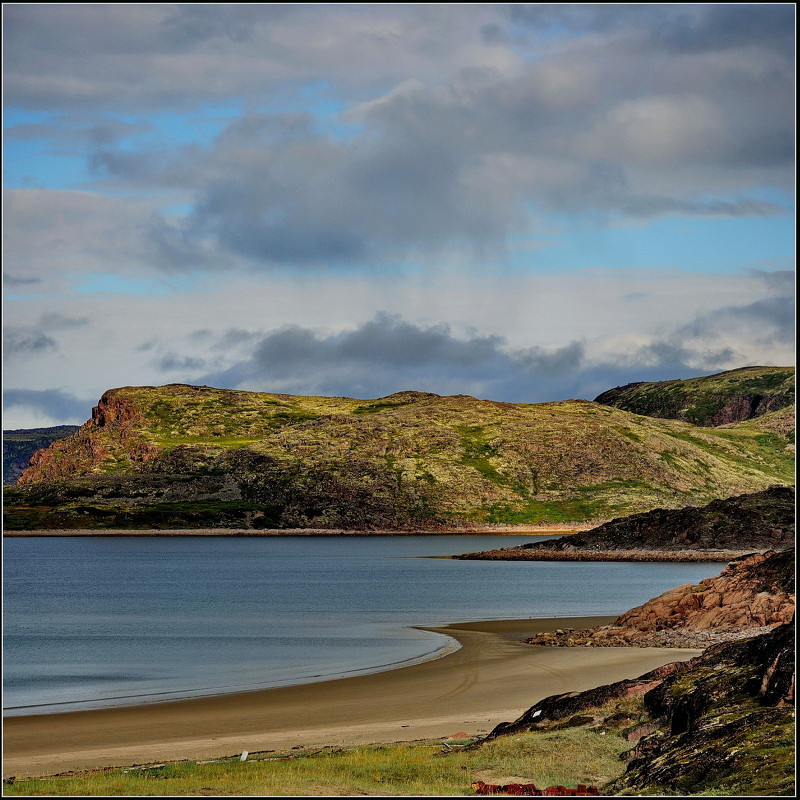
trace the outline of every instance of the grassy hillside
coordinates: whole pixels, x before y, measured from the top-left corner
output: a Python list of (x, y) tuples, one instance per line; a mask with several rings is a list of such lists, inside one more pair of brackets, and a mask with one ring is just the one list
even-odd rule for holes
[(747, 367), (713, 375), (685, 380), (633, 383), (607, 391), (598, 396), (595, 401), (638, 414), (662, 418), (683, 420), (699, 425), (714, 426), (746, 420), (793, 405), (795, 393), (795, 371), (793, 367)]
[(526, 523), (604, 519), (659, 507), (675, 508), (793, 481), (793, 451), (783, 433), (751, 424), (723, 429), (700, 429), (682, 422), (651, 419), (583, 400), (525, 405), (404, 391), (378, 400), (290, 396), (173, 385), (161, 387), (127, 387), (106, 392), (89, 422), (78, 433), (37, 454), (18, 487), (5, 491), (8, 527), (185, 527), (211, 526), (392, 528), (444, 526), (467, 523)]

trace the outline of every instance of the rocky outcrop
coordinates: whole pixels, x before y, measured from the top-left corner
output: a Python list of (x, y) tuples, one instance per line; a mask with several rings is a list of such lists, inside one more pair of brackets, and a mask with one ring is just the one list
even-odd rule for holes
[(504, 548), (487, 551), (454, 555), (453, 559), (462, 560), (525, 561), (554, 561), (647, 562), (651, 563), (662, 562), (693, 563), (729, 561), (750, 554), (751, 548), (732, 550), (685, 550), (633, 549), (597, 551), (577, 551), (538, 549), (533, 552), (520, 548)]
[(526, 796), (599, 796), (599, 791), (597, 787), (580, 784), (575, 788), (568, 788), (560, 785), (540, 789), (534, 784), (521, 784), (515, 783), (498, 785), (494, 784), (487, 784), (482, 781), (476, 781), (470, 785), (478, 796), (495, 795)]
[(541, 634), (525, 640), (528, 644), (554, 646), (644, 646), (705, 647), (718, 642), (745, 638), (774, 626), (787, 623), (793, 618), (795, 607), (794, 549), (775, 553), (755, 554), (729, 564), (719, 575), (696, 584), (677, 587), (622, 615), (610, 625), (590, 629), (576, 630), (570, 629)]
[(645, 709), (659, 724), (659, 731), (641, 739), (629, 754), (630, 760), (625, 774), (612, 785), (611, 791), (628, 793), (668, 791), (675, 794), (691, 795), (703, 791), (724, 794), (786, 795), (794, 792), (794, 620), (769, 633), (743, 641), (713, 647), (693, 661), (688, 672), (668, 677), (644, 696)]
[(790, 367), (748, 367), (699, 378), (654, 382), (637, 382), (614, 388), (597, 396), (596, 402), (616, 407), (633, 413), (665, 419), (678, 419), (702, 426), (716, 426), (749, 420), (791, 405), (795, 402), (794, 369)]
[(725, 560), (754, 552), (794, 547), (795, 519), (795, 491), (793, 487), (776, 486), (760, 492), (713, 501), (706, 506), (677, 509), (659, 509), (613, 520), (584, 534), (575, 534), (548, 541), (526, 544), (511, 548), (462, 555), (457, 558), (477, 558), (497, 560)]
[(91, 419), (72, 435), (54, 442), (48, 447), (34, 453), (28, 466), (19, 477), (18, 484), (26, 484), (72, 478), (103, 471), (116, 471), (143, 463), (157, 454), (159, 449), (143, 437), (138, 427), (142, 421), (141, 411), (120, 396), (115, 389), (102, 396), (97, 406), (92, 409)]
[[(538, 702), (515, 721), (498, 725), (483, 741), (506, 735), (587, 725), (601, 732), (617, 731), (635, 745), (623, 756), (628, 763), (625, 774), (601, 791), (605, 794), (664, 794), (690, 796), (698, 793), (744, 795), (792, 795), (794, 787), (794, 619), (761, 635), (708, 648), (703, 654), (689, 661), (672, 663), (637, 678), (589, 690), (552, 696)], [(632, 707), (630, 698), (642, 697)]]
[(78, 431), (79, 426), (73, 425), (28, 429), (7, 430), (3, 431), (3, 485), (13, 485), (28, 466), (31, 458), (38, 450), (49, 447), (54, 441), (68, 437)]
[(691, 661), (667, 664), (634, 679), (628, 679), (580, 692), (571, 692), (550, 696), (539, 701), (513, 722), (499, 723), (482, 741), (489, 741), (500, 736), (525, 732), (549, 730), (555, 727), (572, 727), (572, 722), (583, 724), (596, 719), (586, 713), (607, 705), (612, 701), (630, 697), (642, 696), (656, 687), (668, 676), (682, 674), (691, 668)]

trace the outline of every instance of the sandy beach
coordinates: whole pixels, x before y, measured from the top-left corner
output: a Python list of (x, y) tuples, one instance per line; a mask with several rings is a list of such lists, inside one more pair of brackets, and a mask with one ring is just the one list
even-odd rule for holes
[(520, 638), (562, 627), (580, 628), (611, 622), (611, 617), (542, 619), (464, 623), (429, 629), (452, 636), (462, 647), (443, 657), (398, 669), (317, 683), (123, 708), (9, 718), (4, 721), (5, 748), (4, 775), (22, 777), (53, 774), (74, 770), (188, 759), (202, 760), (236, 753), (318, 746), (405, 741), (489, 732), (498, 722), (514, 719), (538, 700), (551, 694), (584, 689), (635, 676), (671, 661), (687, 659), (701, 652), (696, 650), (617, 648), (546, 648), (520, 644)]

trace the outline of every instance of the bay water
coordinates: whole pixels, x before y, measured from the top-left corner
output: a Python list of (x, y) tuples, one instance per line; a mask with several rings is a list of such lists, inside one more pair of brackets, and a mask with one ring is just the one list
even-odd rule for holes
[(430, 536), (254, 537), (129, 537), (9, 538), (4, 541), (4, 714), (9, 715), (61, 712), (295, 684), (390, 668), (432, 657), (456, 646), (451, 637), (412, 628), (475, 620), (617, 615), (677, 585), (696, 582), (719, 572), (721, 564), (461, 561), (432, 557), (511, 546), (533, 540), (530, 536)]

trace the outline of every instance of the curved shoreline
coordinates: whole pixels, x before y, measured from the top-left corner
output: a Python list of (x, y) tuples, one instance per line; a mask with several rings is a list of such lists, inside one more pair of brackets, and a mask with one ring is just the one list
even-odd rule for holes
[(621, 648), (544, 648), (521, 644), (522, 637), (562, 627), (587, 627), (610, 621), (610, 616), (527, 620), (503, 620), (463, 623), (423, 629), (450, 636), (461, 645), (456, 651), (408, 666), (321, 682), (126, 707), (7, 718), (4, 722), (5, 738), (4, 775), (33, 776), (81, 769), (183, 759), (205, 759), (247, 751), (284, 750), (299, 746), (346, 745), (450, 737), (459, 731), (474, 735), (487, 732), (499, 722), (513, 719), (545, 696), (568, 691), (578, 691), (638, 675), (671, 661), (686, 659), (700, 653), (696, 650)]

